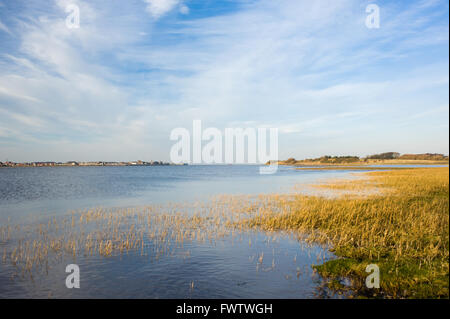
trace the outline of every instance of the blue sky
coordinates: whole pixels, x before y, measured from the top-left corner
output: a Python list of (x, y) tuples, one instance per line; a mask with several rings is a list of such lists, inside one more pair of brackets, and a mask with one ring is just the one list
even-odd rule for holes
[[(191, 128), (193, 119), (201, 119), (204, 127), (277, 127), (279, 131), (279, 156), (301, 158), (328, 155), (364, 155), (388, 151), (405, 153), (436, 152), (448, 154), (449, 136), (449, 51), (449, 16), (448, 1), (432, 0), (404, 1), (355, 1), (192, 0), (53, 0), (0, 0), (0, 161), (82, 160), (169, 160), (169, 152), (174, 142), (169, 140), (170, 131), (177, 127)], [(375, 2), (380, 8), (380, 29), (368, 29), (365, 24), (366, 6)], [(80, 29), (68, 29), (65, 23), (67, 5), (74, 3), (80, 7)]]

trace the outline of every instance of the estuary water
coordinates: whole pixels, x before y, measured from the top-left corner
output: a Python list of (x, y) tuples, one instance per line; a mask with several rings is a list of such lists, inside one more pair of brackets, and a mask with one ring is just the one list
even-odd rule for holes
[(0, 223), (4, 223), (8, 220), (19, 221), (32, 216), (52, 216), (69, 212), (73, 210), (97, 207), (132, 207), (158, 203), (206, 200), (210, 197), (219, 194), (290, 193), (294, 185), (312, 183), (329, 178), (348, 176), (351, 171), (299, 171), (290, 167), (280, 166), (274, 175), (259, 175), (259, 166), (253, 165), (189, 165), (187, 166), (135, 166), (113, 167), (109, 166), (99, 167), (44, 167), (0, 168)]
[[(348, 177), (352, 171), (300, 171), (282, 165), (274, 175), (259, 175), (259, 166), (246, 165), (188, 166), (74, 167), (0, 168), (0, 227), (11, 229), (11, 238), (0, 241), (0, 251), (4, 262), (0, 262), (0, 298), (271, 298), (311, 298), (334, 297), (321, 287), (322, 281), (312, 270), (311, 265), (320, 263), (333, 257), (325, 247), (306, 245), (289, 234), (270, 235), (253, 231), (232, 235), (213, 241), (191, 241), (158, 258), (135, 251), (108, 256), (64, 255), (54, 260), (41, 271), (33, 274), (17, 270), (15, 265), (9, 262), (23, 230), (18, 225), (41, 223), (79, 211), (102, 207), (106, 209), (121, 209), (159, 204), (193, 202), (208, 202), (212, 196), (223, 194), (242, 195), (249, 194), (290, 193), (301, 190), (301, 186), (331, 178)], [(80, 288), (67, 288), (65, 282), (68, 275), (65, 271), (67, 264), (76, 263), (80, 269)], [(142, 245), (150, 246), (153, 239), (146, 239)]]

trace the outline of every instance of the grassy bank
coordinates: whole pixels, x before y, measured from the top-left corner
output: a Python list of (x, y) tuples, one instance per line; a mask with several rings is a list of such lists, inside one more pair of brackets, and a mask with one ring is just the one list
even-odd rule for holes
[[(449, 169), (445, 168), (422, 168), (372, 172), (367, 173), (368, 179), (337, 184), (323, 185), (332, 189), (344, 189), (357, 190), (374, 188), (379, 191), (367, 196), (348, 194), (335, 198), (300, 195), (282, 205), (287, 208), (281, 212), (273, 213), (266, 211), (243, 221), (247, 226), (269, 230), (291, 230), (308, 235), (308, 240), (329, 244), (339, 258), (315, 267), (323, 277), (330, 279), (330, 286), (334, 289), (348, 289), (339, 283), (342, 278), (350, 278), (352, 282), (351, 289), (356, 290), (359, 296), (423, 298), (449, 297)], [(368, 264), (377, 264), (380, 269), (380, 289), (366, 289), (364, 280), (368, 275), (365, 270)]]
[(408, 168), (402, 167), (379, 167), (362, 165), (358, 166), (348, 165), (328, 165), (330, 166), (316, 167), (309, 166), (301, 167), (297, 167), (294, 169), (301, 170), (309, 170), (307, 171), (315, 170), (313, 171), (322, 170), (347, 170), (345, 171), (351, 170), (370, 171), (391, 170), (403, 170)]
[(323, 166), (340, 167), (353, 166), (357, 165), (363, 167), (369, 165), (429, 165), (448, 165), (450, 161), (446, 160), (412, 160), (390, 159), (383, 160), (375, 159), (357, 159), (359, 160), (339, 161), (334, 162), (330, 161), (324, 161), (318, 160), (314, 161), (306, 160), (293, 160), (279, 161), (278, 164), (281, 165), (304, 167), (313, 166)]

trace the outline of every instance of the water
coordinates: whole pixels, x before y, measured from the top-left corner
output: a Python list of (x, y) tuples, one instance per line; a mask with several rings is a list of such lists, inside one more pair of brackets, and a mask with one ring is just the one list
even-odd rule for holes
[(259, 175), (259, 166), (243, 165), (224, 165), (210, 166), (192, 165), (190, 166), (162, 166), (92, 167), (48, 167), (4, 168), (0, 169), (0, 223), (5, 223), (8, 219), (19, 220), (32, 216), (50, 216), (66, 213), (72, 210), (83, 209), (100, 206), (105, 207), (131, 207), (156, 203), (204, 200), (216, 194), (252, 194), (280, 192), (284, 193), (291, 192), (294, 185), (315, 182), (323, 179), (349, 175), (346, 171), (296, 171), (290, 167), (280, 166), (277, 173), (272, 175)]
[[(32, 275), (14, 275), (14, 267), (8, 263), (0, 263), (0, 298), (20, 297), (25, 298), (142, 298), (311, 298), (329, 296), (321, 287), (321, 279), (313, 273), (310, 265), (320, 263), (333, 257), (325, 247), (307, 246), (287, 234), (266, 235), (258, 232), (248, 232), (232, 236), (226, 236), (213, 242), (189, 242), (158, 259), (135, 251), (109, 257), (76, 255), (76, 257), (66, 256), (51, 263), (46, 272)], [(208, 201), (214, 195), (227, 194), (290, 193), (295, 185), (318, 182), (324, 179), (349, 176), (349, 171), (300, 171), (281, 166), (275, 175), (260, 175), (258, 166), (233, 165), (228, 166), (164, 166), (142, 167), (64, 167), (8, 168), (0, 169), (0, 225), (18, 225), (47, 220), (51, 217), (67, 216), (68, 212), (97, 207), (114, 208), (135, 207), (176, 202)], [(79, 264), (81, 275), (81, 289), (68, 289), (65, 285), (65, 266), (71, 263)], [(0, 242), (0, 250), (11, 249), (11, 242)], [(264, 254), (263, 261), (258, 260)]]

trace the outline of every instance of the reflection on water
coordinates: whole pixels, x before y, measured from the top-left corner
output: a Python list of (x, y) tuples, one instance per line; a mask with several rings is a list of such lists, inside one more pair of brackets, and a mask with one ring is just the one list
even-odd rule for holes
[[(299, 172), (282, 166), (274, 176), (260, 175), (257, 166), (172, 166), (156, 167), (17, 168), (0, 170), (0, 214), (2, 230), (0, 249), (4, 262), (0, 263), (0, 297), (67, 298), (77, 297), (96, 298), (304, 298), (323, 297), (324, 291), (320, 290), (320, 278), (313, 273), (311, 266), (332, 257), (325, 247), (306, 245), (290, 234), (270, 234), (243, 230), (238, 232), (227, 226), (233, 214), (245, 209), (239, 201), (218, 212), (218, 206), (208, 206), (212, 195), (223, 193), (236, 194), (252, 194), (290, 191), (295, 184), (313, 182), (323, 178), (343, 176), (346, 172)], [(67, 289), (65, 285), (65, 266), (70, 263), (79, 264), (81, 273), (81, 289)], [(111, 207), (134, 207), (144, 205), (172, 208), (161, 214), (152, 209), (146, 218), (129, 213), (121, 222), (118, 216), (130, 210)], [(101, 210), (106, 216), (86, 222), (86, 212), (66, 213), (99, 206), (110, 208)], [(194, 229), (191, 218), (199, 210), (204, 214), (200, 229)], [(194, 212), (190, 205), (166, 204), (170, 201), (194, 203)], [(123, 246), (124, 240), (137, 243), (134, 247)], [(87, 243), (91, 239), (96, 250), (91, 252)], [(168, 217), (183, 214), (181, 219)], [(115, 246), (109, 254), (108, 245)], [(206, 218), (213, 210), (216, 215)], [(72, 254), (71, 249), (75, 246), (76, 253)]]

